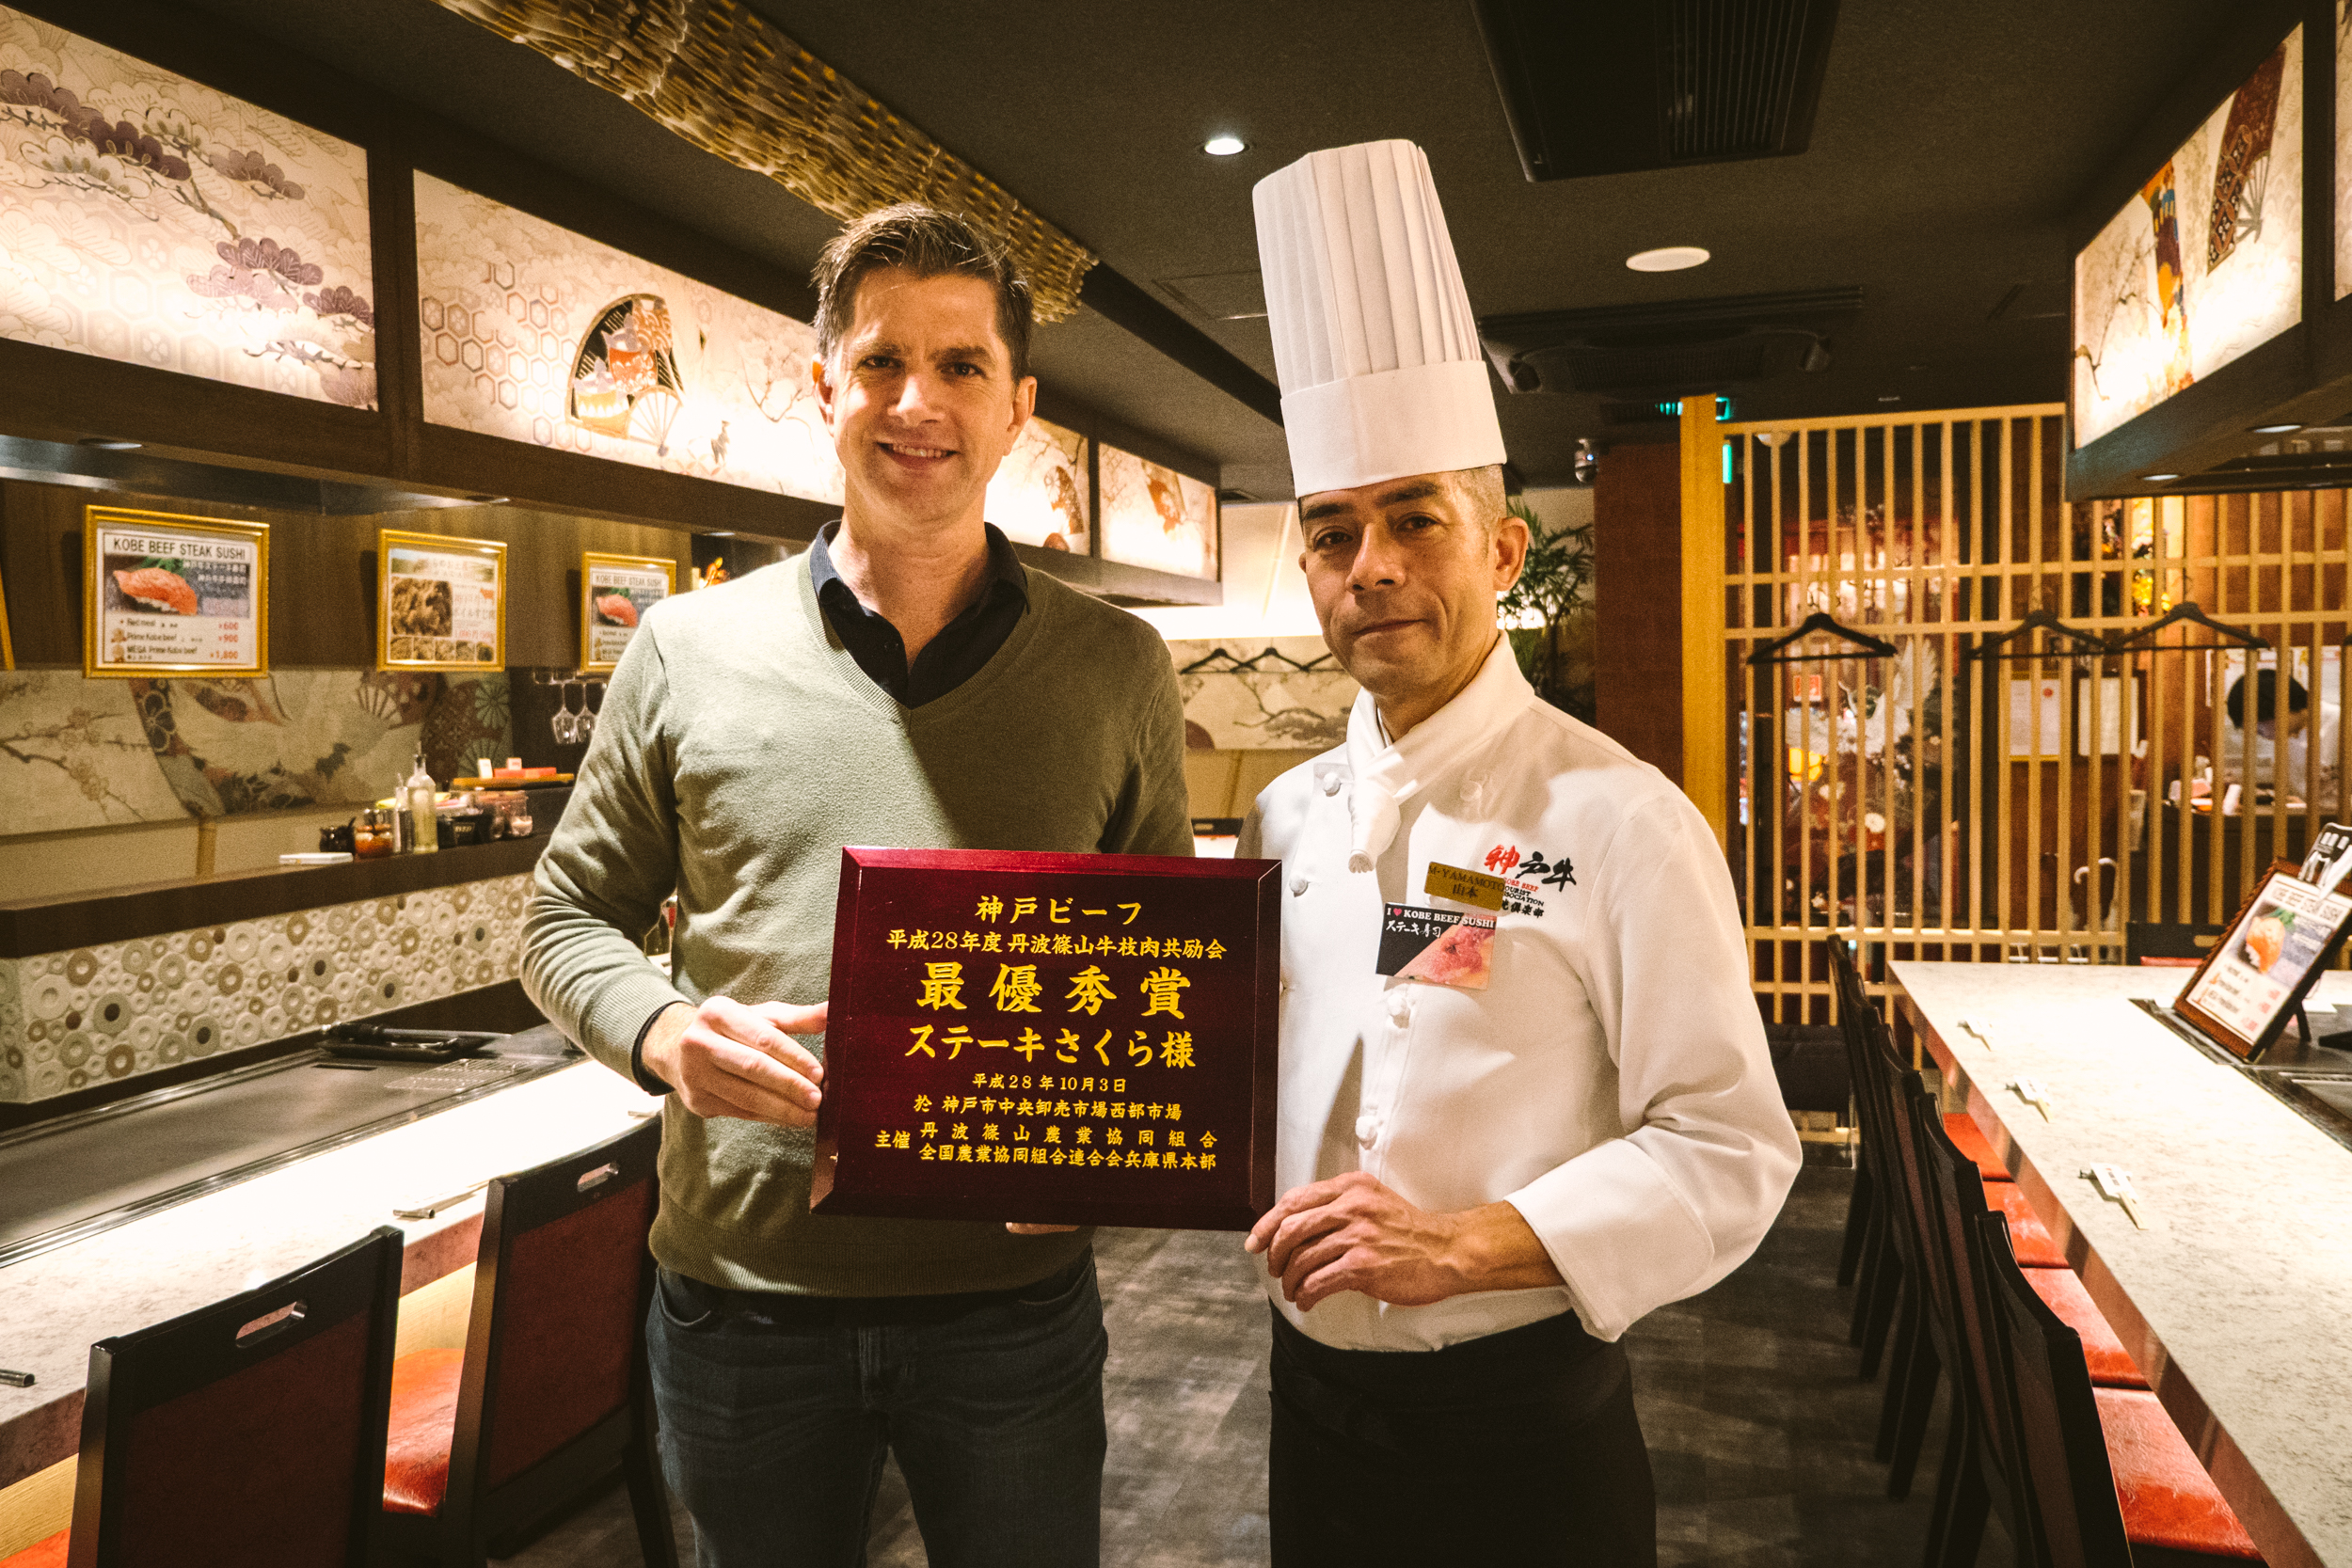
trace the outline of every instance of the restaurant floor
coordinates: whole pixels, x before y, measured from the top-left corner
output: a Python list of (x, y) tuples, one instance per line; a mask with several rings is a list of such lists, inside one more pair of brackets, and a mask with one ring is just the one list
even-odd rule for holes
[[(1940, 1399), (1911, 1498), (1899, 1504), (1884, 1497), (1884, 1468), (1870, 1457), (1881, 1390), (1859, 1380), (1845, 1335), (1851, 1297), (1832, 1283), (1851, 1173), (1809, 1164), (1758, 1255), (1708, 1294), (1650, 1314), (1627, 1336), (1659, 1493), (1662, 1568), (1883, 1568), (1920, 1560), (1946, 1418)], [(1253, 1270), (1232, 1236), (1104, 1230), (1096, 1244), (1112, 1352), (1104, 1382), (1111, 1439), (1104, 1483), (1103, 1562), (1110, 1568), (1231, 1568), (1265, 1563), (1266, 1308)], [(618, 1481), (510, 1560), (518, 1568), (634, 1568), (641, 1561)], [(872, 1568), (914, 1568), (927, 1560), (895, 1466), (885, 1475), (869, 1549)], [(2009, 1568), (2012, 1556), (1996, 1522), (1990, 1528), (1979, 1568)], [(683, 1560), (691, 1528), (676, 1515)]]

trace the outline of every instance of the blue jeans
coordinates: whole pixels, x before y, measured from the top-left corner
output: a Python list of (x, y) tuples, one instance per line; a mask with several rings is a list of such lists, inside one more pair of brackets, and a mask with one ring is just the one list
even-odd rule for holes
[(865, 1563), (870, 1517), (886, 1451), (896, 1453), (933, 1568), (1096, 1568), (1099, 1556), (1101, 1481), (1106, 1443), (1101, 1384), (1107, 1345), (1091, 1254), (1049, 1280), (927, 1322), (920, 1297), (903, 1312), (861, 1313), (851, 1307), (825, 1323), (826, 1309), (763, 1311), (748, 1299), (661, 1271), (646, 1332), (668, 1483), (694, 1519), (701, 1568), (849, 1568)]

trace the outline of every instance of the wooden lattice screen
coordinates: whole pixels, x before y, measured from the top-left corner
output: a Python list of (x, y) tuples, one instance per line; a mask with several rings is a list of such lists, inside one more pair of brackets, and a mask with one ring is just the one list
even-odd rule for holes
[[(2348, 771), (2338, 711), (2346, 611), (2345, 491), (2062, 502), (2061, 410), (2034, 406), (1722, 426), (1730, 469), (1724, 636), (1730, 691), (1729, 847), (1768, 1017), (1827, 1020), (1831, 991), (1817, 944), (1833, 932), (1880, 945), (1891, 957), (2019, 962), (2122, 962), (2128, 924), (2202, 925), (2227, 920), (2255, 871), (2278, 856), (2299, 856), (2318, 824), (2341, 816), (2336, 781)], [(1819, 610), (1894, 644), (1893, 657), (1746, 666), (1747, 656)], [(2185, 602), (2270, 644), (2240, 650), (2208, 626), (2177, 623), (2128, 652), (2108, 649)], [(2085, 636), (2037, 628), (1967, 657), (2036, 610)], [(1836, 637), (1814, 637), (1787, 654), (1853, 651)]]

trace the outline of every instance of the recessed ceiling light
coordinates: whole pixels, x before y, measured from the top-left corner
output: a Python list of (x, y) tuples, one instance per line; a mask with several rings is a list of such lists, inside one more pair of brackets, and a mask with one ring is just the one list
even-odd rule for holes
[(2303, 429), (2303, 424), (2290, 422), (2268, 424), (2251, 427), (2251, 433), (2269, 435), (2275, 435), (2292, 433)]
[(2165, 483), (2176, 480), (2182, 476), (2176, 473), (2156, 473), (2141, 475), (2143, 482), (2150, 483)]
[(1220, 135), (1211, 138), (1203, 144), (1202, 150), (1212, 156), (1226, 157), (1236, 155), (1246, 150), (1247, 145), (1240, 137), (1230, 135)]
[(1641, 272), (1653, 273), (1685, 270), (1700, 265), (1710, 260), (1710, 253), (1702, 247), (1688, 245), (1673, 245), (1646, 250), (1629, 257), (1625, 264), (1630, 269)]

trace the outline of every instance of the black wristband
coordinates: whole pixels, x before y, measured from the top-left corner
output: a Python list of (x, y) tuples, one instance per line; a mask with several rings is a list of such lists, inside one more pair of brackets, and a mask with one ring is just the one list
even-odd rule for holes
[(655, 1022), (672, 1007), (682, 1003), (667, 1003), (645, 1021), (633, 1043), (630, 1055), (630, 1073), (637, 1085), (647, 1094), (664, 1096), (675, 1092), (672, 1086), (650, 1072), (644, 1061), (644, 1043)]

